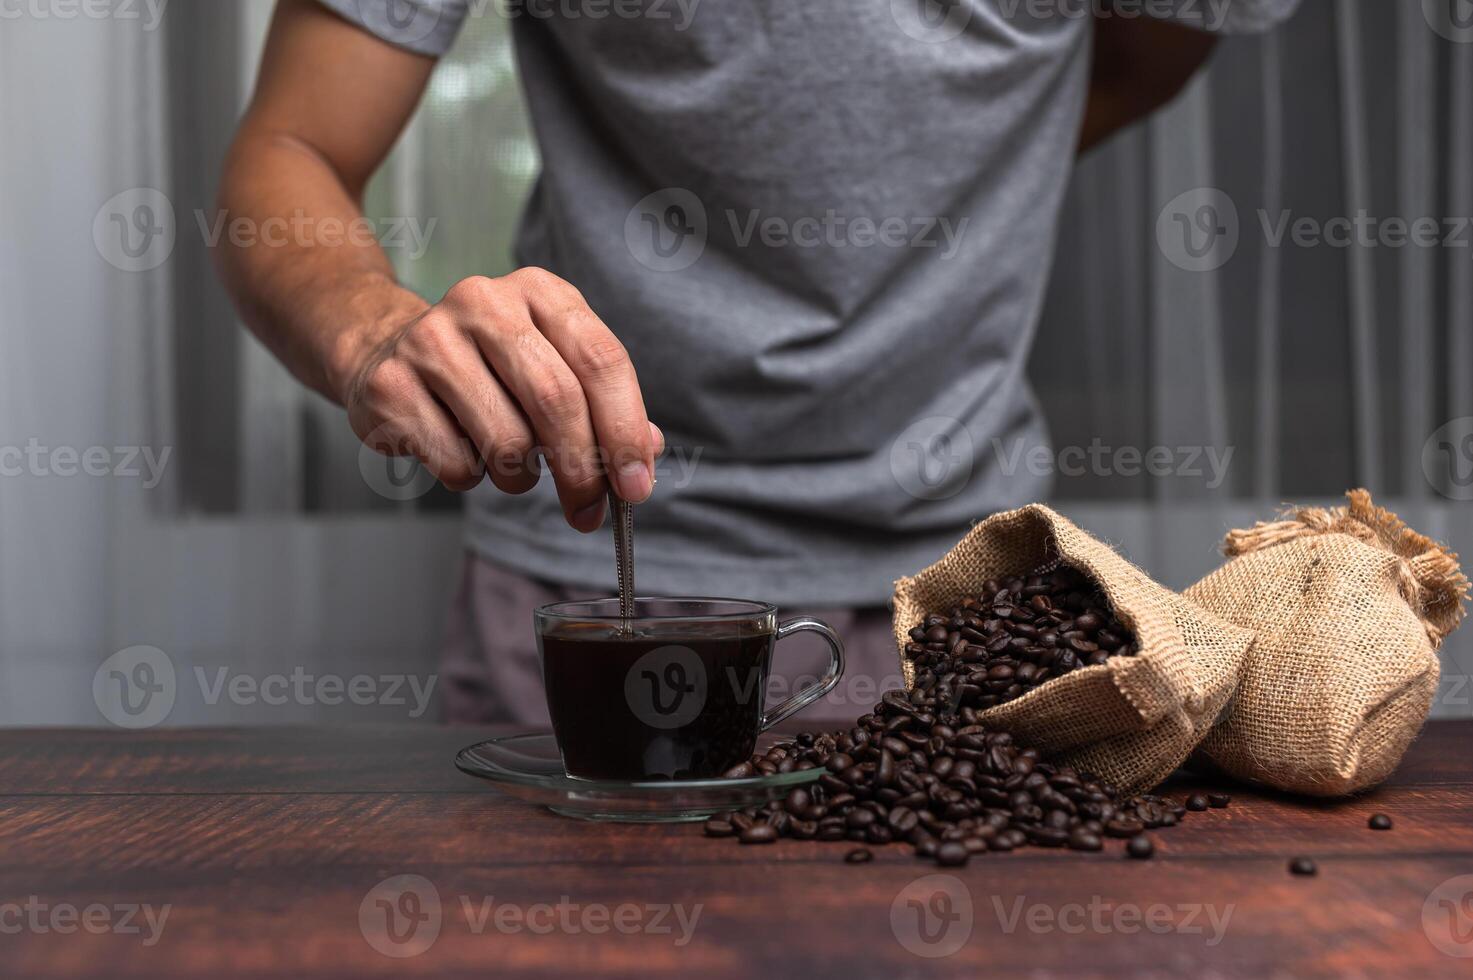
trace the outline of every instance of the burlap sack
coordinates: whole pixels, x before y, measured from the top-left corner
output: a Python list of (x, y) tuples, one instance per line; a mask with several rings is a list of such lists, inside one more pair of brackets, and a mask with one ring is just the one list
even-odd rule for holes
[(1160, 782), (1188, 757), (1226, 704), (1251, 637), (1249, 631), (1232, 626), (1156, 582), (1109, 547), (1046, 506), (1032, 505), (994, 516), (974, 527), (946, 556), (923, 572), (895, 582), (893, 625), (906, 683), (914, 683), (914, 667), (903, 654), (909, 631), (933, 611), (944, 611), (978, 590), (987, 578), (1024, 575), (1063, 563), (1087, 573), (1100, 586), (1120, 620), (1136, 634), (1139, 653), (1067, 673), (1010, 702), (986, 710), (980, 717), (983, 724), (1003, 730), (1052, 758), (1092, 772), (1128, 793), (1149, 788)]
[(1294, 792), (1318, 795), (1344, 795), (1374, 786), (1390, 774), (1426, 719), (1439, 680), (1438, 646), (1461, 619), (1469, 584), (1451, 551), (1408, 528), (1393, 513), (1374, 506), (1366, 490), (1348, 492), (1348, 507), (1298, 509), (1287, 519), (1229, 533), (1224, 548), (1231, 561), (1187, 590), (1187, 595), (1222, 617), (1256, 632), (1237, 692), (1199, 750), (1206, 759), (1230, 775)]

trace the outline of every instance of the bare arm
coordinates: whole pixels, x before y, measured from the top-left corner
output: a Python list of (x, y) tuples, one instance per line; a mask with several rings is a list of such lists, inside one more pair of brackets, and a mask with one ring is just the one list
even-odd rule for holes
[(308, 0), (281, 0), (275, 13), (256, 92), (227, 158), (219, 202), (231, 220), (247, 219), (260, 229), (270, 218), (293, 229), (283, 244), (221, 245), (221, 271), (249, 326), (301, 381), (347, 408), (354, 432), (381, 453), (415, 455), (452, 490), (473, 488), (487, 474), (505, 492), (522, 493), (538, 481), (537, 447), (552, 472), (569, 524), (586, 532), (601, 525), (608, 473), (621, 497), (637, 502), (648, 497), (661, 436), (647, 419), (637, 378), (624, 348), (573, 286), (543, 270), (523, 269), (501, 278), (464, 279), (433, 305), (396, 283), (389, 260), (375, 241), (339, 233), (361, 218), (362, 190), (396, 140), (421, 97), (434, 62), (375, 39)]
[(1213, 35), (1174, 23), (1144, 16), (1128, 17), (1117, 15), (1095, 19), (1090, 89), (1079, 141), (1079, 153), (1086, 151), (1123, 128), (1149, 115), (1176, 96), (1210, 55), (1218, 39)]

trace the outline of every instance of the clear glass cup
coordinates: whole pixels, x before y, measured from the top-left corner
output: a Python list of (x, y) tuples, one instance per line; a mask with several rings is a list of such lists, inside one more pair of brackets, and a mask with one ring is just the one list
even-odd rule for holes
[[(569, 775), (589, 779), (693, 779), (717, 776), (749, 758), (758, 735), (833, 690), (844, 668), (842, 641), (826, 623), (804, 617), (777, 622), (776, 607), (766, 602), (715, 598), (637, 598), (632, 618), (621, 618), (618, 599), (577, 600), (546, 605), (535, 610), (535, 622), (553, 731)], [(821, 678), (770, 709), (764, 703), (772, 655), (778, 641), (804, 630), (820, 634), (830, 649), (830, 665)]]

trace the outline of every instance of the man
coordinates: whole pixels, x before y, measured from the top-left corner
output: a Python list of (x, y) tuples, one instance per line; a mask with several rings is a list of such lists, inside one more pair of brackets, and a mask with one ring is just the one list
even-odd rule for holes
[[(1074, 153), (1171, 98), (1208, 55), (1212, 31), (1265, 29), (1287, 14), (1296, 0), (1144, 0), (1109, 4), (1028, 0), (618, 0), (526, 0), (510, 9), (523, 83), (544, 166), (518, 236), (516, 273), (462, 281), (434, 305), (396, 284), (383, 251), (369, 243), (226, 251), (223, 270), (250, 326), (302, 381), (343, 405), (358, 436), (383, 453), (414, 453), (450, 489), (470, 490), (469, 549), (442, 685), (450, 720), (543, 720), (530, 607), (609, 583), (613, 556), (602, 526), (608, 487), (638, 508), (640, 592), (768, 598), (826, 616), (848, 641), (852, 675), (870, 679), (897, 674), (885, 605), (893, 578), (932, 563), (979, 517), (1044, 496), (1046, 485), (1029, 474), (1006, 479), (982, 458), (948, 466), (968, 446), (1047, 438), (1023, 375)], [(220, 203), (234, 216), (354, 220), (367, 182), (396, 140), (468, 9), (468, 0), (281, 0), (254, 95), (227, 163)], [(655, 462), (668, 443), (684, 469), (654, 492)]]

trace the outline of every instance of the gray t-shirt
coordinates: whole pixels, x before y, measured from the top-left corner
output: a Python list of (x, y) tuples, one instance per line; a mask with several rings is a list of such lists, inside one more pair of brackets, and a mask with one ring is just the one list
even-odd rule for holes
[[(323, 0), (328, 6), (386, 39), (424, 53), (443, 53), (466, 16), (511, 16), (525, 94), (544, 165), (518, 235), (518, 262), (547, 268), (575, 284), (631, 351), (651, 417), (668, 436), (654, 497), (636, 511), (639, 591), (755, 597), (791, 604), (872, 604), (889, 598), (892, 580), (935, 561), (976, 521), (995, 511), (1041, 498), (1049, 488), (1016, 454), (1048, 439), (1023, 371), (1048, 275), (1060, 203), (1071, 171), (1088, 78), (1091, 1), (1082, 0), (524, 0), (509, 9), (493, 0)], [(507, 498), (488, 484), (472, 494), (470, 544), (492, 561), (550, 581), (608, 588), (615, 577), (609, 533), (584, 536), (566, 527), (549, 479), (528, 495)], [(1298, 0), (1123, 0), (1121, 7), (1224, 31), (1262, 29), (1287, 15)]]

